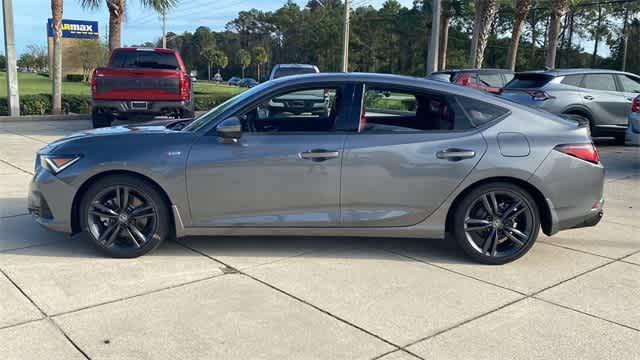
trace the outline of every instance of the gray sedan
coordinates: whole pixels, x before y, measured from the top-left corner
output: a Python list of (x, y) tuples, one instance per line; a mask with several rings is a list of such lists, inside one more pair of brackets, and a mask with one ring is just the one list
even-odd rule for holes
[[(400, 76), (367, 74), (315, 74), (269, 81), (228, 100), (184, 127), (174, 125), (119, 126), (77, 133), (46, 146), (38, 152), (29, 197), (29, 209), (38, 223), (52, 230), (71, 233), (86, 232), (98, 249), (113, 257), (136, 257), (151, 251), (167, 238), (188, 236), (241, 235), (366, 236), (436, 238), (449, 237), (472, 258), (483, 263), (502, 264), (519, 258), (532, 247), (541, 228), (548, 236), (564, 229), (596, 225), (602, 216), (604, 169), (584, 125), (466, 88), (435, 81)], [(296, 114), (262, 111), (272, 99), (310, 90), (323, 90), (330, 100), (328, 112)]]

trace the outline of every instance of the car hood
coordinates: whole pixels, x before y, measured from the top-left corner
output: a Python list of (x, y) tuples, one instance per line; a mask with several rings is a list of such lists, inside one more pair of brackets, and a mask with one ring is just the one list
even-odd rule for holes
[(65, 144), (82, 139), (101, 137), (108, 137), (125, 135), (130, 136), (154, 134), (163, 134), (173, 132), (161, 124), (144, 124), (142, 125), (135, 125), (117, 126), (105, 128), (91, 129), (77, 132), (57, 140), (40, 149), (39, 153), (44, 154), (51, 152)]

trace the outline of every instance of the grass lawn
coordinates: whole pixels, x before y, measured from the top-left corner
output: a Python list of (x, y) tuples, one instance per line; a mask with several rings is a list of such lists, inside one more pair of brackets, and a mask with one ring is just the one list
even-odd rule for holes
[[(51, 94), (51, 83), (47, 77), (31, 73), (18, 73), (19, 90), (21, 95), (34, 94)], [(241, 92), (245, 89), (242, 88), (206, 82), (195, 82), (195, 95), (202, 95), (211, 94), (217, 97), (229, 97)], [(70, 95), (90, 95), (90, 89), (88, 84), (76, 82), (63, 82), (63, 94)], [(6, 97), (6, 72), (0, 72), (0, 97)]]

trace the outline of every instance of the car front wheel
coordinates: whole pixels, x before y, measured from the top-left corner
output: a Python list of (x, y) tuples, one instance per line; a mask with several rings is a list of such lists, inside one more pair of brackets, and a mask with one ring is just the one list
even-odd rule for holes
[(469, 192), (459, 203), (454, 211), (453, 226), (453, 236), (462, 250), (473, 259), (479, 262), (487, 264), (504, 264), (519, 258), (528, 252), (533, 245), (539, 233), (540, 223), (539, 211), (535, 201), (528, 192), (520, 187), (510, 183), (497, 182), (482, 185)]
[(84, 194), (80, 209), (81, 224), (83, 229), (97, 248), (108, 256), (120, 258), (131, 258), (143, 255), (157, 248), (170, 234), (170, 220), (168, 207), (163, 197), (155, 186), (136, 177), (124, 175), (107, 176), (92, 184)]

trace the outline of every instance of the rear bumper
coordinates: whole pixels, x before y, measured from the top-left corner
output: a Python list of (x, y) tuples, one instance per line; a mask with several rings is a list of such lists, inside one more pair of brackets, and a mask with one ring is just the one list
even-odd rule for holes
[[(191, 112), (194, 110), (194, 105), (193, 100), (175, 101), (166, 101), (142, 100), (138, 101), (120, 100), (92, 100), (92, 105), (93, 109), (98, 109), (104, 112), (115, 114), (129, 114), (131, 113), (157, 115), (166, 115), (178, 113)], [(141, 104), (147, 104), (144, 108), (134, 106), (136, 103)]]

